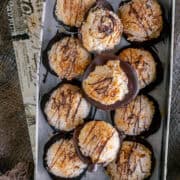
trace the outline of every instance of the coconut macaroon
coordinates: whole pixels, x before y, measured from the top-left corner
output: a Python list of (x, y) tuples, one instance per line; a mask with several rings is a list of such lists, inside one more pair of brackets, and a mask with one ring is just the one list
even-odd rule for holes
[(145, 87), (156, 80), (157, 73), (156, 70), (157, 64), (154, 58), (150, 52), (146, 50), (139, 48), (127, 48), (120, 52), (119, 56), (121, 60), (122, 60), (131, 64), (135, 70), (136, 71), (139, 83), (139, 86), (141, 89)]
[(87, 51), (82, 45), (78, 39), (74, 37), (64, 37), (59, 41), (52, 45), (52, 46), (48, 53), (48, 59), (50, 67), (59, 77), (63, 79), (64, 78), (68, 80), (72, 80), (72, 79), (82, 75), (86, 68), (89, 64), (91, 60), (91, 56)]
[(56, 0), (55, 11), (55, 15), (58, 20), (62, 22), (66, 25), (71, 26), (80, 27), (88, 10), (91, 8), (96, 1), (96, 0), (61, 0)]
[(72, 139), (59, 139), (48, 148), (46, 154), (45, 153), (46, 168), (48, 171), (49, 172), (55, 176), (63, 178), (73, 178), (78, 176), (83, 173), (87, 166), (84, 162), (81, 161), (76, 152)]
[(74, 85), (68, 84), (62, 84), (52, 93), (47, 103), (46, 103), (44, 111), (47, 117), (48, 122), (49, 124), (57, 129), (64, 131), (70, 131), (74, 129), (77, 126), (83, 123), (85, 118), (89, 115), (90, 109), (91, 107), (89, 103), (83, 97), (80, 88)]
[(141, 144), (136, 142), (130, 141), (124, 141), (122, 144), (120, 152), (116, 160), (111, 163), (107, 166), (107, 171), (110, 176), (112, 180), (138, 180), (136, 179), (141, 180), (145, 179), (151, 175), (152, 161), (152, 153), (148, 148)]
[(115, 110), (114, 121), (115, 125), (120, 132), (122, 132), (127, 135), (138, 135), (145, 131), (149, 129), (149, 128), (152, 123), (153, 118), (155, 113), (155, 106), (152, 100), (150, 100), (147, 96), (143, 95), (139, 95), (131, 102), (126, 106)]
[(131, 41), (142, 42), (154, 39), (159, 37), (161, 32), (163, 28), (163, 22), (162, 11), (160, 6), (157, 1), (158, 0), (131, 0), (131, 1), (120, 6), (119, 11), (119, 16), (122, 22), (124, 29), (124, 34), (126, 35), (128, 40)]
[(123, 27), (121, 21), (116, 14), (109, 10), (97, 7), (91, 9), (88, 15), (86, 20), (82, 25), (80, 30), (83, 44), (86, 49), (91, 52), (93, 51), (100, 52), (107, 50), (112, 49), (120, 42), (123, 29)]
[(118, 60), (109, 60), (103, 65), (97, 65), (94, 70), (95, 71), (90, 72), (88, 76), (83, 82), (83, 88), (87, 95), (94, 100), (100, 102), (101, 104), (108, 105), (114, 104), (114, 103), (123, 99), (128, 92), (128, 78), (123, 70), (120, 65), (120, 61)]
[(113, 128), (110, 124), (103, 121), (92, 121), (87, 123), (86, 123), (80, 131), (78, 138), (78, 145), (80, 150), (83, 155), (83, 156), (88, 157), (90, 158), (93, 164), (101, 164), (106, 165), (115, 159), (120, 147), (120, 140), (119, 135), (115, 128)]

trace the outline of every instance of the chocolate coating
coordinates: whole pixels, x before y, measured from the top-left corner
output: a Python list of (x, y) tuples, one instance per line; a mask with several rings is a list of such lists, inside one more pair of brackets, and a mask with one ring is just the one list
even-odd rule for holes
[(153, 56), (150, 51), (141, 48), (137, 48), (131, 47), (125, 49), (120, 52), (119, 56), (121, 60), (127, 62), (131, 64), (135, 70), (136, 71), (139, 83), (139, 86), (141, 89), (147, 86), (156, 80), (157, 72), (156, 73), (157, 68), (157, 64)]
[(90, 104), (88, 103), (82, 95), (82, 93), (79, 87), (68, 83), (63, 83), (55, 90), (52, 93), (49, 98), (44, 107), (44, 111), (47, 118), (49, 124), (59, 130), (64, 131), (70, 131), (72, 130), (79, 125), (83, 123), (85, 118), (87, 118), (90, 112), (91, 108)]
[(152, 165), (152, 151), (142, 144), (136, 142), (130, 141), (124, 141), (122, 144), (121, 149), (118, 156), (116, 160), (109, 164), (107, 168), (107, 171), (111, 178), (111, 179), (116, 180), (122, 179), (133, 180), (142, 180), (147, 178), (151, 175)]
[(65, 36), (67, 37), (62, 38), (58, 41), (55, 42), (48, 51), (48, 62), (51, 69), (62, 79), (72, 80), (73, 79), (83, 74), (86, 68), (89, 64), (91, 60), (91, 56), (83, 47), (79, 40), (75, 37)]
[(140, 42), (149, 41), (153, 39), (155, 39), (159, 37), (162, 31), (163, 27), (163, 22), (162, 11), (160, 6), (157, 1), (158, 0), (132, 0), (129, 2), (125, 3), (119, 7), (119, 16), (122, 22), (124, 27), (124, 31), (123, 31), (129, 41), (136, 42)]
[(123, 29), (123, 27), (121, 21), (115, 13), (109, 8), (106, 8), (108, 7), (107, 2), (104, 6), (103, 8), (103, 2), (101, 2), (89, 11), (87, 18), (80, 28), (80, 30), (82, 42), (84, 46), (88, 51), (93, 52), (101, 52), (106, 50), (113, 49), (120, 41)]
[(147, 96), (143, 95), (139, 95), (131, 102), (126, 106), (121, 108), (116, 109), (115, 112), (114, 119), (114, 123), (118, 130), (124, 134), (129, 135), (139, 135), (143, 132), (149, 130), (150, 127), (152, 123), (155, 113), (155, 107), (154, 102), (150, 100)]
[(119, 64), (119, 61), (109, 60), (105, 65), (97, 66), (96, 66), (95, 70), (91, 72), (88, 76), (83, 82), (83, 87), (86, 92), (86, 94), (93, 99), (103, 104), (108, 105), (112, 104), (119, 100), (122, 100), (124, 97), (128, 92), (128, 79), (125, 73), (121, 68)]
[(74, 1), (68, 0), (56, 0), (56, 3), (54, 11), (55, 16), (58, 21), (61, 21), (66, 25), (73, 27), (80, 27), (86, 15), (86, 14), (91, 7), (95, 4), (96, 0), (72, 0)]
[(87, 167), (87, 164), (80, 160), (77, 154), (73, 143), (72, 136), (73, 135), (68, 134), (64, 134), (60, 133), (62, 134), (57, 134), (52, 137), (46, 144), (44, 150), (44, 154), (43, 158), (44, 162), (44, 166), (50, 175), (53, 179), (80, 179), (80, 178), (85, 171)]
[[(102, 54), (95, 57), (95, 58), (89, 66), (86, 71), (83, 77), (83, 90), (87, 99), (93, 104), (97, 107), (103, 109), (107, 110), (111, 110), (119, 107), (124, 105), (128, 103), (133, 99), (134, 99), (138, 92), (138, 83), (136, 74), (134, 70), (128, 63), (121, 61), (120, 61), (119, 57), (113, 55), (107, 54)], [(84, 83), (87, 78), (88, 78), (89, 74), (95, 70), (96, 66), (101, 66), (106, 64), (109, 60), (119, 61), (120, 68), (124, 71), (125, 75), (128, 79), (128, 93), (124, 95), (124, 98), (120, 100), (117, 100), (115, 103), (111, 104), (104, 104), (101, 102), (96, 100), (91, 96), (90, 98), (89, 93), (90, 92), (86, 92), (86, 90), (84, 87)], [(103, 83), (102, 84), (104, 91), (109, 91), (108, 86), (109, 88), (114, 87), (113, 83), (112, 85), (110, 84), (112, 82), (108, 81), (110, 83)], [(101, 91), (100, 91), (99, 93), (105, 93)], [(104, 78), (108, 80), (107, 77), (104, 77)], [(101, 82), (102, 81), (98, 82), (96, 83), (101, 83)], [(106, 85), (107, 85), (107, 87), (103, 87)], [(114, 95), (112, 94), (111, 94), (112, 96)], [(119, 88), (118, 86), (117, 88)]]
[(103, 121), (91, 121), (76, 129), (74, 133), (74, 141), (76, 145), (76, 149), (82, 160), (90, 165), (96, 165), (100, 164), (105, 166), (114, 159), (115, 159), (120, 146), (120, 140), (119, 135), (115, 128), (114, 128), (109, 124)]

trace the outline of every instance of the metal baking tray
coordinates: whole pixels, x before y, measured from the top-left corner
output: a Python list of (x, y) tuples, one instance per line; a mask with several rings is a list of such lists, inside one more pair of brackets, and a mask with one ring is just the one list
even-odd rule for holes
[[(157, 132), (146, 139), (152, 146), (153, 148), (156, 161), (154, 170), (152, 175), (150, 179), (157, 180), (162, 179), (166, 180), (167, 168), (168, 142), (169, 136), (170, 107), (171, 101), (172, 72), (173, 64), (173, 52), (174, 28), (175, 0), (159, 0), (159, 1), (163, 7), (170, 26), (170, 31), (165, 41), (161, 41), (153, 46), (162, 63), (163, 69), (163, 79), (161, 83), (152, 90), (149, 94), (153, 96), (156, 100), (158, 102), (161, 114), (161, 126)], [(50, 73), (47, 74), (46, 68), (42, 65), (42, 56), (41, 58), (38, 67), (37, 104), (37, 120), (36, 143), (37, 147), (36, 160), (36, 167), (35, 180), (49, 180), (51, 179), (43, 166), (43, 156), (44, 146), (48, 139), (52, 136), (53, 132), (50, 126), (46, 122), (42, 113), (40, 106), (40, 102), (43, 95), (48, 92), (60, 82), (60, 79)], [(44, 1), (43, 19), (42, 22), (43, 23), (41, 36), (42, 46), (42, 53), (46, 48), (48, 43), (55, 35), (58, 29), (61, 29), (61, 27), (58, 23), (53, 16), (53, 9), (55, 4), (55, 0)], [(85, 180), (106, 180), (110, 179), (104, 173), (101, 169), (94, 173), (86, 172), (82, 179)], [(110, 120), (108, 113), (104, 113), (102, 110), (98, 110), (96, 114), (96, 118), (108, 121)], [(122, 0), (108, 0), (113, 6), (114, 10), (117, 10), (119, 4)], [(119, 49), (129, 44), (124, 38), (121, 41)], [(46, 82), (43, 81), (46, 76)]]

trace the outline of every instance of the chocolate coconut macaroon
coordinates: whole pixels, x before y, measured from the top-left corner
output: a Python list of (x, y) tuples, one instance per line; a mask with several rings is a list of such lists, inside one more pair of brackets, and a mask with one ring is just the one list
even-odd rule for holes
[(101, 165), (105, 166), (116, 158), (118, 152), (120, 147), (120, 138), (118, 133), (116, 129), (111, 125), (110, 124), (103, 121), (97, 121), (93, 120), (95, 121), (91, 121), (76, 129), (74, 133), (74, 140), (76, 147), (78, 153), (83, 161), (88, 163), (90, 165)]
[(83, 23), (80, 29), (81, 37), (83, 45), (88, 51), (93, 52), (101, 52), (107, 50), (113, 49), (118, 43), (120, 43), (123, 27), (121, 21), (117, 15), (110, 8), (110, 4), (109, 7), (106, 1), (101, 1), (101, 3), (97, 3), (97, 5), (89, 11), (88, 15), (86, 19)]
[(140, 48), (136, 48), (132, 47), (124, 49), (120, 52), (119, 56), (121, 60), (127, 62), (131, 64), (135, 70), (136, 71), (139, 83), (139, 87), (140, 89), (144, 88), (149, 85), (153, 82), (155, 82), (157, 74), (156, 69), (157, 71), (157, 64), (152, 54), (147, 50)]
[(51, 70), (57, 74), (61, 79), (64, 79), (71, 80), (78, 77), (83, 74), (86, 68), (89, 64), (91, 60), (91, 56), (84, 47), (83, 47), (78, 38), (70, 36), (66, 36), (62, 38), (58, 36), (59, 40), (54, 40), (57, 41), (53, 44), (49, 46), (51, 47), (47, 50), (48, 58), (47, 56), (49, 66)]
[(151, 150), (142, 144), (136, 142), (130, 141), (124, 141), (122, 144), (121, 149), (118, 156), (116, 157), (118, 158), (107, 166), (107, 171), (110, 176), (111, 179), (114, 180), (143, 180), (147, 178), (151, 175), (152, 165), (152, 154)]
[(56, 129), (62, 131), (70, 131), (72, 130), (79, 125), (83, 123), (84, 123), (84, 119), (87, 118), (90, 113), (91, 109), (91, 106), (82, 95), (81, 89), (77, 86), (67, 83), (63, 83), (65, 84), (62, 84), (56, 89), (52, 92), (46, 103), (44, 108), (44, 112), (46, 116), (46, 118), (49, 124)]
[(159, 37), (162, 31), (163, 27), (163, 20), (162, 11), (160, 6), (157, 0), (131, 0), (130, 2), (124, 3), (120, 5), (119, 12), (119, 16), (122, 22), (124, 29), (124, 33), (128, 40), (132, 42), (140, 42), (149, 41), (155, 39)]
[(131, 102), (126, 106), (119, 108), (118, 107), (115, 111), (114, 118), (114, 123), (117, 129), (122, 133), (126, 135), (129, 135), (134, 136), (139, 135), (143, 132), (148, 131), (152, 123), (155, 113), (155, 107), (156, 109), (154, 102), (146, 96), (144, 95), (139, 95)]
[(54, 178), (52, 179), (74, 179), (80, 177), (86, 169), (87, 168), (87, 164), (86, 164), (82, 161), (80, 159), (76, 152), (73, 141), (72, 137), (70, 137), (70, 135), (67, 135), (57, 134), (51, 138), (47, 143), (45, 146), (44, 159), (44, 165), (49, 174)]
[(73, 27), (80, 27), (84, 19), (86, 14), (91, 7), (95, 4), (96, 0), (60, 0), (56, 0), (55, 9), (54, 16), (55, 14), (56, 19), (66, 25)]
[(95, 58), (87, 69), (83, 77), (83, 79), (82, 86), (87, 99), (93, 104), (98, 107), (98, 108), (107, 110), (110, 109), (114, 109), (119, 107), (128, 103), (137, 95), (138, 89), (138, 83), (136, 74), (134, 70), (128, 63), (121, 61), (120, 61), (119, 57), (113, 55), (107, 54), (102, 54), (95, 57)]

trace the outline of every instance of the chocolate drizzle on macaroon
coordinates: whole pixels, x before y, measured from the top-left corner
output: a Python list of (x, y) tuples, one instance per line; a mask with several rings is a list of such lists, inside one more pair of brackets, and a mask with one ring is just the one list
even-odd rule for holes
[(58, 85), (56, 89), (52, 91), (46, 100), (43, 104), (43, 110), (46, 118), (48, 122), (55, 130), (66, 131), (70, 131), (72, 130), (79, 125), (84, 123), (88, 117), (92, 112), (92, 108), (90, 104), (86, 101), (82, 94), (82, 93), (81, 89), (77, 86), (73, 85), (69, 83), (63, 83), (59, 85)]
[[(56, 1), (54, 9), (54, 16), (57, 21), (64, 25), (69, 26), (70, 26), (71, 30), (73, 26), (77, 28), (81, 26), (82, 22), (83, 22), (86, 15), (89, 10), (96, 2), (96, 0), (60, 0), (56, 0)], [(73, 31), (75, 29), (74, 27)]]
[(124, 179), (135, 179), (142, 180), (146, 179), (151, 175), (153, 166), (153, 155), (151, 149), (150, 149), (144, 145), (138, 142), (125, 140), (122, 144), (119, 154), (117, 157), (118, 158), (107, 166), (107, 171), (111, 178), (115, 180)]
[(163, 77), (163, 71), (162, 64), (157, 54), (152, 48), (153, 47), (144, 47), (136, 45), (129, 45), (131, 46), (127, 46), (121, 49), (117, 54), (121, 60), (127, 62), (135, 69), (138, 79), (139, 89), (140, 87), (141, 92), (147, 93), (148, 92), (152, 90), (162, 81)]
[(62, 79), (63, 79), (71, 80), (78, 77), (83, 74), (86, 68), (89, 64), (91, 60), (91, 56), (87, 51), (82, 45), (80, 41), (75, 35), (73, 36), (68, 35), (64, 33), (57, 33), (55, 37), (51, 40), (45, 52), (44, 59), (44, 63), (48, 69)]
[(53, 136), (46, 144), (44, 148), (43, 163), (50, 176), (54, 179), (58, 180), (77, 179), (75, 180), (80, 179), (87, 168), (87, 164), (82, 161), (81, 161), (76, 152), (73, 142), (72, 136), (73, 135), (69, 134), (60, 133)]
[(149, 41), (155, 39), (157, 39), (160, 35), (163, 29), (163, 17), (161, 8), (157, 0), (132, 0), (128, 2), (121, 4), (119, 10), (119, 17), (120, 17), (124, 27), (124, 33), (127, 38), (127, 40), (134, 42), (142, 42)]
[(100, 52), (112, 49), (120, 42), (123, 27), (121, 21), (118, 17), (112, 10), (106, 1), (105, 0), (106, 4), (103, 4), (104, 1), (102, 1), (98, 3), (97, 2), (96, 6), (91, 9), (90, 10), (85, 21), (83, 23), (80, 29), (82, 43), (87, 50), (91, 52)]
[(154, 117), (155, 112), (155, 108), (154, 103), (145, 96), (143, 95), (139, 95), (131, 102), (126, 106), (121, 108), (116, 109), (115, 112), (114, 117), (114, 121), (115, 125), (119, 131), (127, 135), (138, 135), (145, 131), (149, 130), (149, 126), (150, 127)]
[(77, 128), (74, 133), (74, 141), (77, 152), (80, 157), (84, 162), (88, 163), (90, 167), (98, 165), (102, 165), (105, 166), (116, 158), (117, 153), (120, 147), (120, 140), (119, 135), (115, 128), (114, 128), (109, 124), (103, 121), (91, 121)]
[(114, 125), (122, 135), (131, 137), (134, 136), (139, 136), (146, 137), (154, 133), (160, 128), (161, 120), (161, 116), (158, 104), (154, 99), (154, 98), (149, 95), (139, 94), (135, 99), (125, 106), (117, 109), (113, 111), (111, 111), (111, 117)]
[(95, 58), (87, 69), (83, 77), (82, 87), (86, 97), (90, 102), (100, 109), (111, 110), (124, 105), (128, 103), (133, 99), (134, 99), (137, 94), (138, 90), (138, 86), (137, 77), (135, 72), (133, 68), (127, 63), (120, 60), (119, 57), (113, 55), (107, 54), (102, 54), (95, 57)]
[[(139, 86), (141, 89), (144, 88), (156, 80), (157, 72), (156, 73), (157, 68), (157, 64), (156, 61), (151, 53), (151, 52), (141, 48), (136, 48), (131, 47), (124, 49), (120, 52), (119, 56), (121, 60), (129, 63), (133, 66), (137, 74), (139, 83)], [(159, 73), (161, 73), (160, 71)]]

